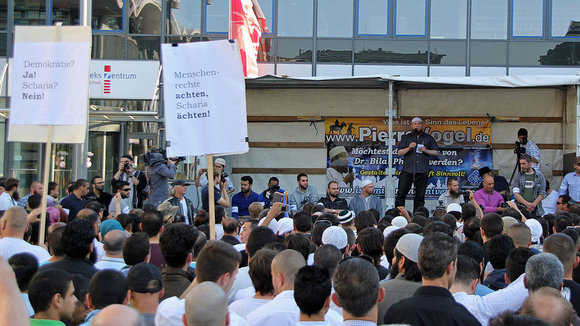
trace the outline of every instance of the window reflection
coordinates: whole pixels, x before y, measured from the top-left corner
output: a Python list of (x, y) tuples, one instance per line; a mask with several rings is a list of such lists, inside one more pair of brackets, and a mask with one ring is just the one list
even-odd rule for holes
[(51, 23), (54, 24), (61, 21), (64, 25), (79, 25), (79, 1), (61, 0), (52, 0), (52, 12)]
[(128, 43), (128, 59), (151, 60), (160, 60), (160, 54), (159, 56), (160, 46), (160, 38), (152, 36), (129, 36)]
[(203, 2), (206, 3), (206, 32), (211, 33), (228, 33), (228, 1), (220, 0), (210, 1), (211, 4), (207, 4), (207, 0)]
[(445, 38), (462, 39), (466, 38), (467, 12), (467, 0), (431, 0), (431, 23), (430, 38)]
[(471, 56), (470, 60), (472, 65), (491, 66), (505, 66), (507, 61), (506, 54), (506, 42), (500, 41), (486, 42), (476, 41), (471, 42), (471, 50), (470, 52)]
[(573, 36), (577, 37), (580, 36), (580, 6), (577, 0), (552, 0), (552, 36), (557, 37)]
[(91, 58), (96, 59), (126, 59), (126, 52), (125, 48), (126, 43), (126, 39), (124, 36), (116, 35), (93, 35), (93, 40), (91, 50)]
[(294, 36), (305, 37), (312, 36), (313, 32), (313, 0), (284, 0), (278, 2), (278, 36)]
[(419, 35), (417, 36), (425, 35), (426, 1), (424, 0), (396, 0), (396, 15), (395, 19), (396, 23), (396, 34), (399, 35)]
[(160, 34), (161, 24), (161, 5), (160, 0), (137, 0), (135, 1), (130, 1), (129, 10), (129, 33), (140, 34)]
[(352, 0), (318, 0), (318, 37), (351, 37), (353, 34), (353, 4)]
[(513, 27), (512, 35), (522, 37), (539, 37), (543, 36), (543, 0), (513, 0)]
[(201, 0), (170, 0), (168, 8), (169, 16), (166, 22), (167, 24), (167, 30), (168, 34), (177, 35), (197, 35), (201, 34)]
[(311, 39), (278, 39), (277, 61), (282, 62), (312, 62), (312, 49), (313, 43)]
[(123, 2), (120, 0), (92, 0), (92, 29), (99, 30), (123, 30)]
[(431, 41), (430, 46), (430, 51), (431, 55), (438, 59), (434, 63), (432, 59), (432, 64), (451, 65), (466, 65), (466, 41)]
[(507, 1), (503, 0), (472, 0), (472, 13), (471, 36), (474, 39), (507, 39)]
[(385, 41), (367, 40), (357, 40), (355, 43), (355, 63), (377, 63), (400, 64), (427, 64), (429, 61), (433, 64), (439, 64), (444, 55), (428, 54), (426, 41)]
[(580, 43), (576, 42), (550, 42), (540, 41), (538, 42), (511, 42), (509, 45), (510, 49), (509, 56), (509, 62), (511, 66), (580, 66)]
[(8, 8), (7, 4), (7, 0), (0, 0), (0, 30), (6, 30), (7, 28), (7, 17), (8, 11), (7, 13)]
[(358, 20), (357, 33), (360, 35), (386, 35), (388, 32), (388, 0), (358, 0)]
[(318, 40), (317, 47), (317, 62), (341, 62), (352, 63), (352, 40), (348, 40)]
[(14, 25), (46, 25), (46, 8), (44, 0), (14, 0)]

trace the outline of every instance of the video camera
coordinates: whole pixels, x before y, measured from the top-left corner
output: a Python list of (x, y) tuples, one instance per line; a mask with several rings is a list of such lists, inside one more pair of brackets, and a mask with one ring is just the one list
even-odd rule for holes
[[(142, 155), (142, 158), (145, 165), (153, 167), (163, 163), (167, 164), (167, 158), (165, 150), (160, 148), (155, 148)], [(182, 161), (186, 159), (185, 157), (176, 157), (174, 158), (170, 158), (171, 160), (176, 162), (175, 165)]]

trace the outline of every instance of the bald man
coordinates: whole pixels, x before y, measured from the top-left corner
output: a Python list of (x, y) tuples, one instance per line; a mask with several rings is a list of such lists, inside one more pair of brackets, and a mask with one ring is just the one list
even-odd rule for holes
[(27, 243), (23, 238), (28, 226), (27, 219), (28, 215), (24, 209), (20, 207), (12, 207), (6, 211), (4, 215), (0, 220), (0, 233), (3, 237), (0, 241), (0, 255), (7, 259), (16, 254), (21, 253), (29, 253), (35, 256), (39, 263), (46, 260), (50, 259), (51, 257), (47, 250), (41, 247)]
[(91, 323), (92, 326), (140, 326), (145, 325), (143, 319), (138, 312), (134, 309), (126, 305), (117, 304), (113, 304), (106, 307), (99, 312), (93, 319)]
[[(294, 282), (295, 276), (299, 269), (306, 265), (304, 257), (297, 251), (291, 249), (287, 249), (277, 254), (273, 260), (271, 270), (274, 289), (276, 296), (274, 299), (255, 310), (246, 317), (251, 325), (262, 325), (293, 326), (299, 322), (300, 310), (294, 299)], [(329, 310), (325, 316), (325, 321), (331, 325), (342, 325), (342, 318), (335, 310)]]
[(474, 194), (474, 198), (477, 203), (483, 206), (485, 214), (499, 212), (503, 212), (504, 208), (500, 205), (505, 202), (501, 194), (494, 190), (494, 180), (493, 176), (485, 174), (483, 180), (483, 188), (477, 190)]
[(531, 316), (542, 320), (552, 325), (571, 325), (575, 317), (575, 313), (572, 306), (561, 294), (558, 290), (546, 287), (542, 287), (530, 295), (523, 304), (520, 312), (522, 315)]
[(207, 281), (199, 284), (188, 293), (185, 300), (185, 313), (183, 316), (183, 323), (187, 326), (220, 326), (229, 325), (229, 315), (226, 295), (222, 288), (215, 283)]
[(126, 241), (128, 237), (124, 231), (120, 230), (111, 230), (105, 235), (104, 240), (104, 245), (105, 255), (102, 260), (98, 262), (94, 265), (96, 269), (100, 270), (105, 269), (112, 269), (120, 271), (126, 266), (123, 256), (123, 248)]

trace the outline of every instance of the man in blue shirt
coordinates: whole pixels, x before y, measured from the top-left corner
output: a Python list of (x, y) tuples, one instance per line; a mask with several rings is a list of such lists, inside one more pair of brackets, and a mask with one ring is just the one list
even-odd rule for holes
[(242, 176), (241, 179), (241, 191), (232, 197), (232, 217), (237, 219), (241, 216), (250, 216), (248, 208), (251, 203), (259, 201), (259, 195), (252, 191), (253, 180), (251, 176)]
[(69, 222), (73, 221), (76, 217), (77, 213), (82, 209), (85, 202), (86, 201), (84, 197), (88, 194), (89, 190), (89, 184), (88, 180), (84, 179), (79, 179), (74, 183), (73, 192), (63, 199), (61, 203), (62, 206), (69, 211), (68, 214), (68, 220)]
[(559, 192), (560, 196), (568, 194), (574, 201), (579, 202), (580, 200), (580, 156), (576, 156), (574, 160), (574, 167), (575, 171), (570, 173), (566, 174), (562, 182)]

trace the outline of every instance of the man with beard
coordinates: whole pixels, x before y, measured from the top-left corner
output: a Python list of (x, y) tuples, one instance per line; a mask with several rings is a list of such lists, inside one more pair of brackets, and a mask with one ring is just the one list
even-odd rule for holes
[(380, 286), (384, 288), (389, 295), (385, 296), (385, 300), (379, 304), (379, 320), (382, 320), (389, 307), (400, 300), (406, 298), (411, 297), (416, 290), (422, 285), (421, 280), (421, 273), (417, 265), (419, 247), (423, 239), (421, 235), (410, 233), (402, 236), (398, 241), (393, 251), (394, 255), (391, 266), (390, 279), (386, 280), (380, 282)]
[(302, 211), (303, 206), (308, 203), (315, 203), (319, 198), (318, 192), (314, 186), (309, 185), (308, 177), (305, 173), (301, 173), (297, 175), (297, 181), (298, 185), (294, 192), (290, 195), (289, 199), (291, 207), (292, 212), (297, 212)]
[(270, 207), (271, 201), (275, 192), (285, 193), (285, 191), (279, 187), (279, 179), (276, 177), (271, 177), (268, 182), (268, 188), (262, 192), (259, 196), (259, 202), (263, 203), (264, 208), (266, 208)]
[(317, 201), (325, 206), (325, 211), (330, 212), (336, 215), (343, 210), (348, 209), (348, 205), (345, 199), (339, 197), (339, 183), (335, 181), (330, 181), (328, 184), (327, 195), (326, 197), (322, 197)]
[(399, 143), (397, 155), (404, 157), (403, 168), (399, 176), (398, 191), (395, 203), (395, 207), (405, 206), (405, 201), (413, 183), (415, 184), (414, 210), (416, 211), (418, 207), (423, 207), (425, 203), (424, 199), (427, 186), (428, 173), (430, 169), (428, 160), (439, 156), (438, 145), (434, 138), (423, 131), (423, 122), (421, 118), (416, 117), (411, 120), (412, 131), (404, 135)]
[(460, 196), (458, 179), (454, 177), (449, 177), (447, 180), (447, 186), (449, 191), (442, 193), (438, 199), (438, 201), (442, 202), (442, 205), (445, 207), (452, 203), (461, 204), (465, 202), (463, 196)]
[(104, 208), (103, 214), (106, 218), (108, 215), (108, 208), (112, 200), (113, 196), (109, 193), (104, 191), (104, 187), (105, 183), (101, 176), (94, 176), (91, 180), (92, 191), (87, 194), (86, 198), (90, 201), (96, 201), (102, 204)]
[(115, 217), (120, 214), (128, 214), (131, 209), (128, 205), (126, 199), (130, 197), (131, 187), (129, 183), (125, 181), (118, 181), (115, 185), (115, 194), (109, 206), (109, 212)]
[(361, 182), (361, 194), (356, 196), (351, 199), (349, 206), (350, 210), (354, 211), (357, 215), (360, 211), (372, 209), (373, 208), (377, 210), (383, 215), (383, 208), (381, 200), (379, 197), (374, 195), (374, 185), (372, 181), (368, 179), (366, 179)]
[(352, 183), (354, 180), (354, 174), (351, 172), (349, 172), (348, 163), (348, 154), (344, 146), (336, 146), (329, 150), (329, 157), (331, 161), (330, 166), (326, 171), (327, 181), (333, 181), (337, 182), (339, 187), (352, 187)]
[(543, 175), (532, 167), (533, 163), (531, 155), (525, 154), (520, 157), (519, 162), (521, 169), (520, 173), (517, 176), (517, 182), (513, 189), (514, 197), (516, 201), (525, 206), (528, 211), (534, 215), (541, 216), (545, 213), (542, 207), (542, 201), (546, 195), (546, 181)]
[(259, 201), (259, 195), (252, 191), (253, 180), (251, 176), (241, 176), (241, 191), (232, 197), (232, 217), (239, 219), (240, 216), (249, 216), (249, 205), (253, 203)]

